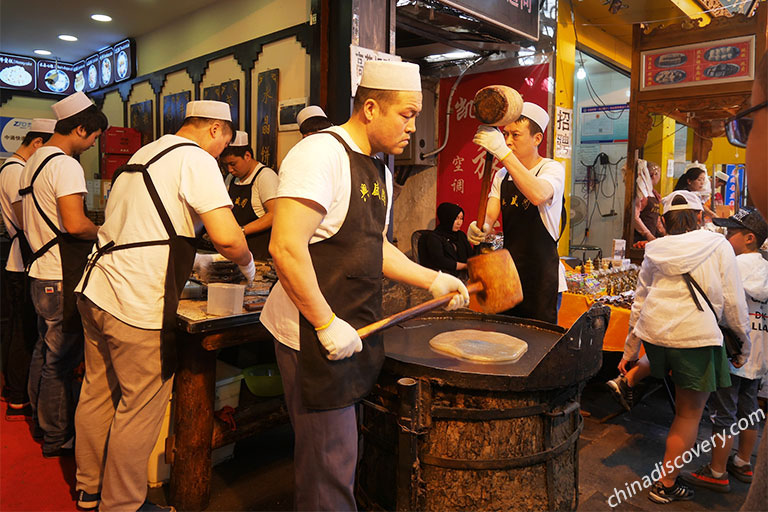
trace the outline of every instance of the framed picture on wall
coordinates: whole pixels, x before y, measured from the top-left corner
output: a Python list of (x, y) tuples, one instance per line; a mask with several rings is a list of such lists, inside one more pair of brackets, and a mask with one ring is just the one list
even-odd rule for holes
[(163, 134), (175, 133), (182, 126), (185, 116), (187, 103), (191, 100), (191, 91), (185, 91), (174, 94), (167, 95), (163, 97)]
[(232, 121), (236, 129), (239, 129), (239, 78), (217, 85), (205, 87), (203, 91), (203, 100), (210, 100), (221, 101), (229, 104), (231, 113)]
[(278, 127), (279, 131), (290, 131), (299, 129), (297, 122), (297, 116), (300, 111), (308, 105), (308, 97), (297, 98), (281, 101), (279, 103), (279, 108), (278, 119), (279, 123)]
[(154, 139), (153, 106), (153, 100), (150, 99), (143, 102), (135, 103), (130, 106), (130, 127), (136, 129), (141, 133), (142, 141), (142, 146), (146, 145)]

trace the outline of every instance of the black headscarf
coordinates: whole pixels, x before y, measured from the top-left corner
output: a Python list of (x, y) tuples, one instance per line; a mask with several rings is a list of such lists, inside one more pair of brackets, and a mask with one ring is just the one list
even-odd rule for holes
[(463, 213), (463, 209), (459, 206), (455, 204), (447, 202), (444, 202), (439, 205), (437, 209), (437, 219), (438, 223), (435, 230), (447, 235), (450, 237), (454, 235), (453, 224), (460, 213)]

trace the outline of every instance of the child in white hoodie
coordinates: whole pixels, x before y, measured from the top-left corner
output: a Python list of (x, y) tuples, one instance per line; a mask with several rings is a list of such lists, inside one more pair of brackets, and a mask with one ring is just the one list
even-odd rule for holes
[[(764, 416), (759, 409), (757, 398), (759, 380), (768, 374), (768, 333), (765, 328), (768, 323), (768, 263), (758, 250), (768, 236), (768, 225), (756, 208), (741, 208), (735, 215), (725, 219), (713, 219), (716, 225), (727, 228), (727, 238), (733, 248), (746, 295), (750, 319), (751, 354), (747, 362), (740, 368), (730, 367), (732, 387), (719, 389), (710, 397), (710, 404), (714, 414), (713, 434), (721, 433), (720, 442), (715, 442), (710, 463), (693, 472), (683, 472), (682, 479), (688, 483), (721, 492), (730, 491), (729, 474), (741, 481), (750, 483), (752, 479), (751, 455), (756, 444), (758, 423)], [(730, 426), (738, 424), (740, 428), (738, 453), (729, 457), (736, 436)]]
[[(667, 437), (661, 478), (654, 483), (649, 493), (649, 499), (660, 504), (693, 499), (694, 491), (676, 478), (682, 466), (681, 457), (695, 443), (703, 410), (710, 393), (722, 387), (730, 387), (729, 368), (718, 321), (734, 330), (744, 343), (742, 357), (734, 364), (741, 366), (749, 354), (748, 321), (746, 303), (733, 249), (721, 234), (698, 229), (702, 208), (700, 200), (695, 193), (688, 191), (675, 191), (664, 199), (664, 222), (668, 236), (649, 242), (646, 246), (629, 323), (629, 333), (619, 368), (624, 374), (630, 362), (637, 359), (641, 340), (650, 362), (652, 376), (662, 379), (670, 373), (676, 392), (676, 413)], [(716, 318), (699, 293), (697, 306), (683, 277), (688, 272), (703, 290), (717, 313)]]

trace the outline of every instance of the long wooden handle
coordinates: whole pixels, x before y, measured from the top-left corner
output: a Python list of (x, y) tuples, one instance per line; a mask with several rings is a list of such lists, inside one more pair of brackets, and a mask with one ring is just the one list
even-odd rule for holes
[(484, 227), (487, 205), (488, 196), (491, 182), (493, 178), (492, 173), (493, 162), (494, 156), (488, 151), (486, 155), (484, 167), (483, 177), (481, 185), (480, 199), (477, 218), (477, 226), (482, 231)]
[[(449, 303), (459, 292), (452, 292), (395, 314), (356, 330), (360, 337), (364, 338), (370, 335), (415, 317)], [(481, 282), (476, 282), (468, 285), (467, 288), (470, 294), (479, 292), (483, 290), (483, 286)]]

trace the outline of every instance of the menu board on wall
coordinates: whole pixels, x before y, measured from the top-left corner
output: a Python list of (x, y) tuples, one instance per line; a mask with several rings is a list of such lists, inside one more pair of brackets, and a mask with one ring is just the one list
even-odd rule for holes
[(153, 140), (153, 100), (147, 100), (143, 102), (132, 104), (130, 107), (130, 127), (135, 129), (141, 133), (142, 140), (141, 144), (144, 146)]
[(0, 53), (0, 86), (10, 89), (31, 91), (36, 89), (36, 67), (34, 59), (7, 54)]
[(86, 82), (86, 68), (85, 61), (81, 60), (73, 65), (73, 69), (72, 70), (74, 78), (73, 85), (75, 91), (79, 92), (85, 90)]
[(74, 80), (73, 65), (71, 64), (48, 60), (37, 60), (37, 78), (38, 88), (39, 92), (67, 95), (74, 92)]
[(671, 88), (749, 80), (754, 79), (754, 35), (665, 48), (641, 52), (642, 71), (641, 90)]
[(135, 46), (132, 39), (128, 39), (113, 46), (114, 52), (114, 79), (117, 83), (133, 77), (135, 72)]
[(239, 80), (233, 80), (217, 85), (204, 88), (203, 95), (203, 100), (210, 100), (221, 101), (229, 104), (231, 113), (232, 121), (235, 129), (239, 129)]
[(110, 47), (99, 52), (99, 66), (100, 86), (105, 87), (114, 83), (114, 61), (113, 57), (114, 53), (112, 48)]
[(257, 144), (255, 149), (257, 153), (256, 159), (265, 165), (274, 169), (277, 164), (277, 141), (278, 121), (277, 117), (278, 107), (278, 98), (279, 68), (258, 73), (257, 95), (258, 100), (257, 117)]
[(185, 117), (187, 104), (191, 99), (191, 91), (184, 91), (179, 93), (163, 96), (163, 134), (174, 134), (181, 126)]
[(100, 85), (99, 70), (99, 55), (95, 54), (85, 59), (85, 76), (86, 80), (85, 85), (85, 92), (93, 91), (98, 89)]

